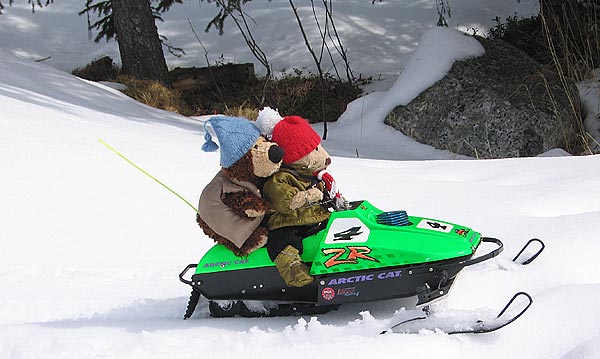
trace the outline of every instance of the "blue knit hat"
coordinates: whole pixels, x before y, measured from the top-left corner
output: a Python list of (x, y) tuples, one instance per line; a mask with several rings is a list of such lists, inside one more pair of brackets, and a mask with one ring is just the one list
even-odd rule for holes
[(205, 134), (204, 138), (206, 142), (202, 145), (202, 150), (206, 152), (213, 152), (220, 148), (213, 140), (207, 128), (209, 122), (218, 139), (221, 148), (220, 155), (221, 166), (228, 168), (244, 156), (252, 147), (256, 142), (260, 134), (260, 130), (251, 122), (245, 118), (237, 117), (215, 116), (205, 121), (204, 126)]

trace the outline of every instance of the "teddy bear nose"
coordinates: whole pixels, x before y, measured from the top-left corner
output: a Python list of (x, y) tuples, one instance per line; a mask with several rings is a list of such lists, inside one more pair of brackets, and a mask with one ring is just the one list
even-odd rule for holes
[(280, 147), (276, 145), (272, 145), (269, 149), (268, 154), (269, 160), (274, 163), (280, 163), (283, 158), (284, 154), (284, 150)]
[(328, 158), (326, 158), (325, 163), (326, 166), (329, 166), (331, 164), (331, 160), (328, 156)]

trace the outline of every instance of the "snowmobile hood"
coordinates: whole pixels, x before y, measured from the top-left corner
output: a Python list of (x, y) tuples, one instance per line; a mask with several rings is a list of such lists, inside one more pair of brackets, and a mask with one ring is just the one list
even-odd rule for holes
[[(480, 242), (480, 234), (470, 228), (444, 221), (406, 215), (405, 211), (383, 212), (366, 201), (354, 204), (351, 210), (333, 213), (326, 229), (318, 234), (321, 240), (308, 243), (319, 243), (316, 247), (309, 248), (305, 242), (305, 255), (312, 260), (311, 275), (323, 274), (419, 264), (471, 256)], [(403, 212), (404, 220), (388, 221), (382, 219), (398, 213)]]

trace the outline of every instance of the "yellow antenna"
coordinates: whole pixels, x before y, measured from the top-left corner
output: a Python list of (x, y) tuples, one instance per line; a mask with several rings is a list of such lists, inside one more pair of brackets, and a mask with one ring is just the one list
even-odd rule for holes
[(176, 196), (184, 202), (190, 207), (198, 214), (198, 209), (176, 192), (162, 182), (156, 178), (134, 163), (122, 154), (100, 138), (98, 138), (98, 141), (108, 148), (114, 153), (123, 159), (131, 165), (156, 182)]

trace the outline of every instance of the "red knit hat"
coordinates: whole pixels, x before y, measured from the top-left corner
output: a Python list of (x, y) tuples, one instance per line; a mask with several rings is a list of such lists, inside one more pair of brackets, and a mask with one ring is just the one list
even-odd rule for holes
[(320, 144), (321, 140), (320, 136), (315, 132), (306, 120), (298, 116), (286, 116), (274, 126), (272, 137), (272, 141), (278, 144), (284, 151), (283, 163), (288, 164), (292, 163), (302, 158), (311, 152)]

